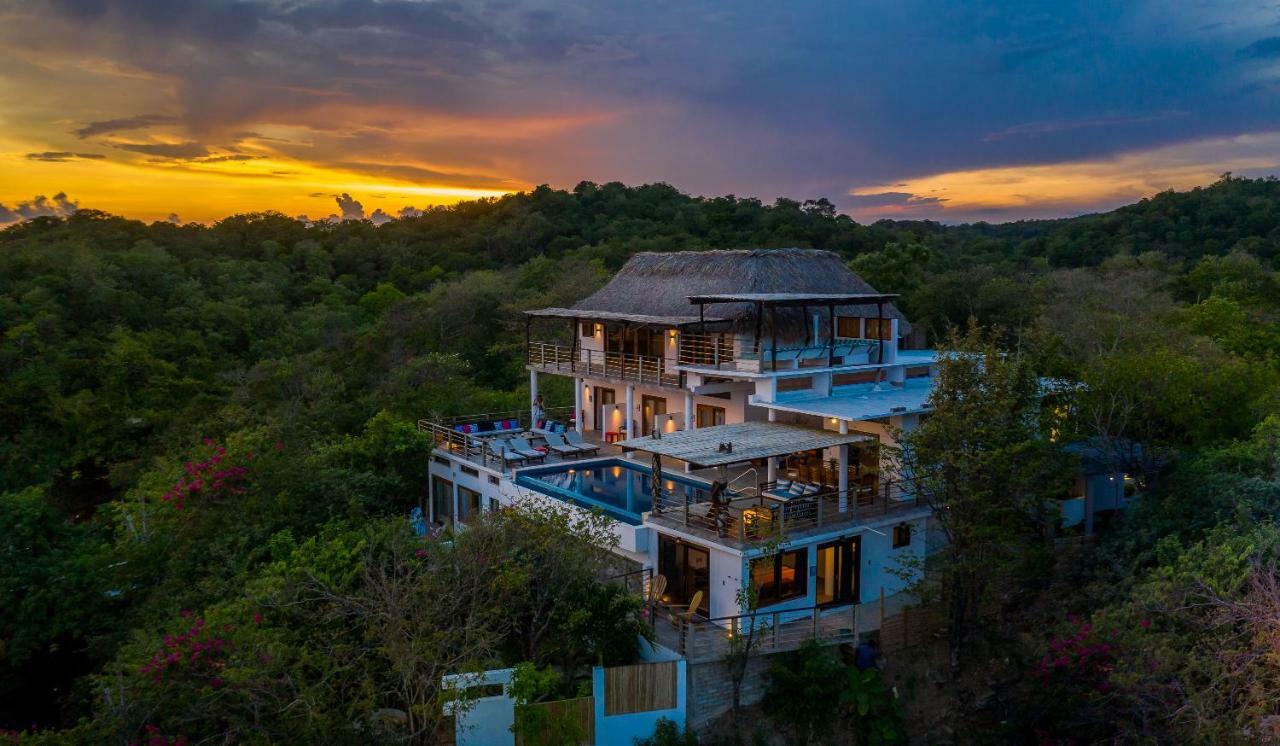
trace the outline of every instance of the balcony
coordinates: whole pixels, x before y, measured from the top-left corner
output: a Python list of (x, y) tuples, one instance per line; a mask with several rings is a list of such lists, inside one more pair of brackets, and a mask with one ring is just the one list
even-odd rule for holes
[[(417, 424), (419, 430), (431, 437), (435, 448), (469, 463), (506, 474), (527, 463), (505, 461), (493, 447), (494, 439), (515, 437), (525, 439), (535, 449), (546, 445), (543, 435), (533, 430), (528, 409), (502, 412), (495, 412), (435, 419), (420, 419)], [(495, 421), (514, 421), (517, 426), (514, 430), (465, 433), (460, 431), (456, 426)], [(598, 433), (587, 431), (582, 434), (587, 442), (600, 448), (600, 456), (618, 455), (622, 452), (616, 447), (600, 442)], [(546, 412), (548, 419), (568, 424), (573, 414), (573, 407), (547, 407)], [(581, 456), (563, 457), (548, 449), (546, 456), (540, 463), (552, 464), (564, 461), (579, 461)]]
[(877, 521), (888, 517), (918, 512), (925, 508), (925, 504), (894, 480), (884, 480), (870, 490), (851, 485), (843, 498), (836, 489), (809, 496), (784, 499), (766, 494), (772, 485), (765, 483), (752, 495), (727, 496), (726, 500), (716, 503), (705, 500), (690, 501), (688, 494), (674, 495), (662, 491), (646, 521), (660, 527), (668, 527), (702, 537), (721, 545), (743, 549), (779, 537), (794, 540), (840, 528)]
[(670, 361), (662, 357), (584, 349), (553, 343), (531, 342), (527, 348), (526, 364), (529, 368), (542, 372), (644, 385), (677, 388), (682, 388), (682, 375)]
[(736, 351), (734, 340), (726, 335), (687, 333), (681, 333), (679, 348), (679, 366), (691, 369), (705, 369), (728, 372), (765, 373), (876, 364), (883, 361), (882, 342), (870, 339), (838, 339), (832, 344), (782, 345), (775, 348), (764, 345), (757, 347), (744, 343)]

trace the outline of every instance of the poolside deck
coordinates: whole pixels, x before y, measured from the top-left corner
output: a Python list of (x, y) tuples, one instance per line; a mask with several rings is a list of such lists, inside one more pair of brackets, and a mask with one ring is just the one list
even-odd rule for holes
[[(599, 453), (588, 456), (569, 455), (563, 456), (549, 449), (542, 460), (507, 462), (483, 445), (484, 438), (436, 434), (436, 451), (475, 465), (496, 471), (509, 476), (516, 470), (523, 467), (578, 462), (587, 458), (618, 457), (624, 454), (617, 446), (603, 442), (603, 434), (595, 431), (584, 431), (583, 438), (586, 443), (599, 448)], [(527, 439), (533, 447), (545, 446), (545, 438), (534, 433), (527, 432), (515, 436)]]

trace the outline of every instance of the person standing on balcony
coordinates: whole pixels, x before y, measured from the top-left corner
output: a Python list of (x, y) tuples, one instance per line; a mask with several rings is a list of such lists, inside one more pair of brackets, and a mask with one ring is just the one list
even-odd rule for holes
[(540, 393), (536, 397), (532, 405), (532, 409), (533, 427), (541, 427), (546, 418), (546, 411), (543, 397)]

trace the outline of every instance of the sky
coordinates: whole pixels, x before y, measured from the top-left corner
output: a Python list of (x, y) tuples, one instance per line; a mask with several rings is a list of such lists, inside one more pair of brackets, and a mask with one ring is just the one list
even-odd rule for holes
[(549, 184), (566, 189), (581, 181), (665, 182), (692, 194), (829, 199), (856, 219), (923, 218), (954, 222), (1052, 217), (1106, 210), (1158, 192), (1210, 183), (1225, 171), (1251, 176), (1280, 173), (1280, 2), (1208, 0), (1021, 0), (635, 1), (425, 0), (0, 0), (0, 223), (90, 207), (141, 219), (210, 222), (238, 212), (274, 210), (310, 218), (367, 217), (379, 221), (427, 207)]

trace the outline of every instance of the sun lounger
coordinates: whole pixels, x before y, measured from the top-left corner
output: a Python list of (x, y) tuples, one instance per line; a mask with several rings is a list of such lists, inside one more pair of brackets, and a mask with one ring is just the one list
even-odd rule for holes
[(545, 461), (546, 454), (540, 451), (533, 449), (526, 440), (518, 438), (512, 438), (510, 441), (511, 450), (529, 460)]
[(511, 445), (507, 440), (495, 440), (490, 445), (491, 452), (503, 461), (504, 465), (523, 462), (528, 460), (528, 458), (514, 450)]
[(562, 435), (555, 433), (546, 433), (545, 436), (549, 450), (562, 456), (572, 456), (577, 457), (583, 455), (587, 450), (571, 444), (567, 443)]
[(599, 451), (599, 447), (586, 442), (578, 431), (574, 430), (570, 430), (564, 434), (567, 444), (579, 448), (583, 455), (592, 454), (597, 454)]

